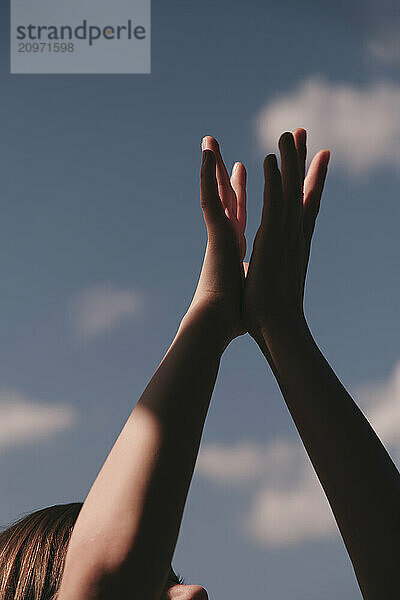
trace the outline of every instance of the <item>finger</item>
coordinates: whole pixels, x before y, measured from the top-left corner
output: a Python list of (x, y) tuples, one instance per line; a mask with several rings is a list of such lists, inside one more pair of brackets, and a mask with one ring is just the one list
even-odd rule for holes
[(249, 267), (249, 262), (243, 262), (244, 276), (247, 277), (247, 275)]
[(246, 181), (247, 177), (246, 170), (243, 164), (237, 161), (233, 166), (232, 173), (230, 180), (237, 200), (237, 210), (236, 215), (240, 232), (244, 233), (246, 226), (247, 219), (246, 202)]
[(329, 150), (320, 150), (314, 157), (310, 165), (304, 184), (303, 220), (303, 225), (304, 237), (307, 244), (310, 245), (320, 204), (322, 194), (326, 177), (330, 154)]
[(302, 213), (302, 198), (298, 158), (293, 136), (290, 132), (286, 132), (279, 138), (279, 147), (281, 158), (282, 186), (285, 205), (285, 228), (287, 237), (289, 241), (294, 241), (298, 237), (300, 221)]
[(205, 136), (202, 141), (202, 150), (209, 149), (214, 152), (216, 159), (216, 167), (218, 188), (219, 194), (225, 209), (227, 208), (230, 217), (236, 217), (236, 197), (233, 189), (231, 185), (230, 178), (221, 154), (219, 145), (216, 139), (211, 136)]
[(297, 129), (293, 131), (293, 135), (298, 158), (299, 171), (300, 177), (301, 189), (303, 189), (305, 174), (306, 160), (307, 148), (306, 144), (307, 138), (307, 133), (305, 129), (301, 128), (297, 128)]
[(278, 167), (277, 159), (275, 154), (268, 154), (263, 163), (264, 175), (264, 187), (263, 200), (262, 225), (268, 229), (273, 222), (274, 226), (273, 228), (279, 235), (279, 229), (283, 226), (284, 205), (284, 201), (281, 174)]
[(249, 271), (253, 271), (256, 265), (262, 265), (265, 255), (277, 249), (276, 245), (282, 237), (284, 210), (284, 204), (281, 178), (275, 154), (269, 154), (264, 161), (264, 195), (261, 222), (255, 237), (249, 267)]
[(214, 154), (211, 150), (204, 150), (202, 154), (202, 161), (200, 173), (200, 201), (207, 227), (208, 228), (212, 227), (218, 223), (225, 219), (224, 209), (218, 194), (218, 189), (216, 175), (216, 160)]

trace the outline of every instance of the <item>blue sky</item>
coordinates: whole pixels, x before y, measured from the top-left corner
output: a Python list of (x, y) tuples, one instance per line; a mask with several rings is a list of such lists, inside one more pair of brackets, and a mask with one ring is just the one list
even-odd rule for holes
[[(397, 2), (322, 2), (285, 0), (248, 3), (206, 0), (201, 3), (152, 2), (152, 75), (9, 75), (9, 11), (4, 2), (1, 7), (0, 108), (1, 129), (0, 308), (0, 468), (1, 472), (0, 521), (3, 525), (23, 513), (44, 506), (83, 499), (130, 412), (170, 344), (194, 291), (204, 252), (206, 234), (198, 198), (200, 139), (208, 133), (219, 139), (227, 165), (242, 159), (248, 170), (248, 260), (261, 209), (263, 155), (275, 150), (280, 131), (305, 125), (311, 146), (331, 148), (332, 158), (313, 246), (306, 295), (306, 311), (313, 334), (344, 385), (353, 393), (400, 465), (400, 354), (398, 328), (399, 285), (398, 196), (400, 169), (400, 16)], [(348, 558), (267, 363), (249, 336), (234, 340), (223, 357), (173, 563), (188, 582), (204, 584), (211, 598), (240, 600), (244, 597), (307, 600), (360, 599)]]

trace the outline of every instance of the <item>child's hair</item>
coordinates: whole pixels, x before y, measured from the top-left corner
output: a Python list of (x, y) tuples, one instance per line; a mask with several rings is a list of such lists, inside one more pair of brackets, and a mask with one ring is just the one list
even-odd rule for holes
[(31, 513), (14, 523), (6, 529), (0, 532), (0, 600), (56, 600), (63, 572), (64, 563), (71, 534), (83, 503), (71, 503), (62, 505), (55, 505)]

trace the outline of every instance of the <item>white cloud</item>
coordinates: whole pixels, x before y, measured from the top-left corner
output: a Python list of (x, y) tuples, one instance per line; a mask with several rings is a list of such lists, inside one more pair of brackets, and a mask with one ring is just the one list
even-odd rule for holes
[(63, 404), (52, 404), (33, 401), (14, 389), (2, 387), (0, 391), (0, 450), (8, 447), (20, 445), (48, 438), (56, 434), (72, 428), (77, 420), (77, 413), (73, 407)]
[(218, 483), (223, 483), (228, 485), (235, 484), (241, 484), (250, 481), (259, 476), (265, 471), (265, 452), (264, 448), (255, 442), (249, 441), (242, 441), (230, 446), (223, 446), (219, 444), (209, 444), (202, 448), (197, 464), (197, 471)]
[(375, 33), (367, 43), (368, 50), (371, 56), (388, 65), (400, 65), (400, 26), (396, 24), (390, 28), (386, 27), (375, 32)]
[(263, 153), (276, 152), (278, 137), (285, 131), (303, 127), (308, 130), (308, 140), (309, 158), (319, 149), (328, 148), (332, 152), (331, 163), (345, 169), (350, 173), (362, 174), (370, 169), (381, 166), (398, 168), (400, 164), (400, 86), (390, 82), (379, 82), (363, 88), (358, 88), (348, 84), (331, 84), (319, 77), (313, 77), (303, 83), (296, 89), (275, 99), (267, 104), (254, 119), (254, 127), (259, 146)]
[(387, 382), (373, 383), (369, 385), (363, 385), (358, 387), (354, 394), (370, 422), (390, 453), (397, 466), (400, 468), (400, 360), (396, 366), (391, 376)]
[(196, 467), (197, 471), (211, 480), (228, 487), (245, 485), (246, 483), (267, 477), (278, 478), (283, 469), (286, 473), (294, 474), (303, 455), (299, 446), (290, 444), (286, 440), (278, 439), (266, 445), (250, 440), (245, 440), (229, 445), (210, 443), (202, 447)]
[(245, 516), (242, 526), (243, 533), (261, 545), (272, 546), (292, 545), (307, 540), (325, 538), (335, 532), (335, 523), (322, 489), (311, 468), (305, 465), (304, 456), (299, 463), (298, 480), (284, 489), (274, 486), (271, 481), (262, 486), (255, 495), (249, 513)]
[(245, 536), (265, 546), (275, 546), (292, 544), (309, 539), (324, 537), (335, 531), (335, 524), (328, 504), (308, 458), (300, 442), (278, 439), (266, 444), (244, 441), (231, 445), (208, 444), (202, 448), (196, 468), (198, 473), (211, 480), (226, 487), (248, 486), (252, 482), (252, 496), (248, 510), (239, 526)]
[(80, 291), (71, 298), (68, 305), (70, 319), (76, 334), (78, 337), (88, 339), (110, 331), (118, 326), (124, 321), (137, 315), (141, 310), (143, 306), (143, 299), (140, 293), (131, 289), (121, 289), (108, 284), (100, 284), (87, 287)]
[[(325, 496), (301, 442), (280, 438), (264, 444), (253, 441), (244, 441), (230, 445), (214, 444), (204, 445), (201, 449), (196, 469), (199, 474), (221, 485), (231, 488), (245, 486), (250, 489), (251, 499), (247, 512), (238, 526), (245, 536), (267, 547), (284, 546), (315, 539), (323, 539), (337, 534), (337, 527)], [(380, 437), (396, 463), (400, 467), (400, 360), (388, 381), (360, 386), (354, 390), (353, 395)]]

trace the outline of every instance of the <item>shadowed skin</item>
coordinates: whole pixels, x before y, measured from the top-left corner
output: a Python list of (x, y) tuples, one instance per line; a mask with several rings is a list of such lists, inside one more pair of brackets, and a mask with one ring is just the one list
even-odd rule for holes
[(246, 251), (246, 172), (242, 163), (236, 163), (230, 175), (223, 162), (218, 142), (211, 136), (204, 137), (200, 182), (200, 202), (207, 230), (207, 243), (199, 280), (190, 305), (169, 348), (130, 415), (89, 492), (72, 533), (58, 600), (110, 600), (119, 597), (147, 600), (207, 600), (207, 593), (200, 585), (178, 585), (170, 566), (222, 353), (233, 339), (248, 332), (259, 346), (275, 376), (290, 413), (327, 496), (350, 557), (364, 598), (369, 600), (396, 599), (398, 570), (400, 475), (376, 435), (323, 356), (311, 334), (303, 310), (304, 289), (312, 237), (327, 171), (330, 151), (322, 150), (315, 155), (306, 174), (306, 133), (304, 128), (282, 134), (279, 141), (281, 169), (273, 153), (264, 160), (264, 197), (261, 220), (249, 263), (243, 263)]
[(286, 403), (329, 502), (351, 560), (364, 598), (371, 600), (399, 598), (400, 488), (400, 475), (373, 429), (334, 373), (315, 342), (307, 324), (303, 308), (304, 287), (312, 236), (319, 208), (329, 155), (328, 151), (321, 151), (314, 157), (304, 181), (306, 149), (306, 132), (301, 129), (280, 137), (281, 172), (274, 155), (267, 156), (264, 162), (265, 183), (262, 219), (255, 238), (247, 276), (244, 297), (244, 315), (246, 327), (257, 343), (270, 365)]

